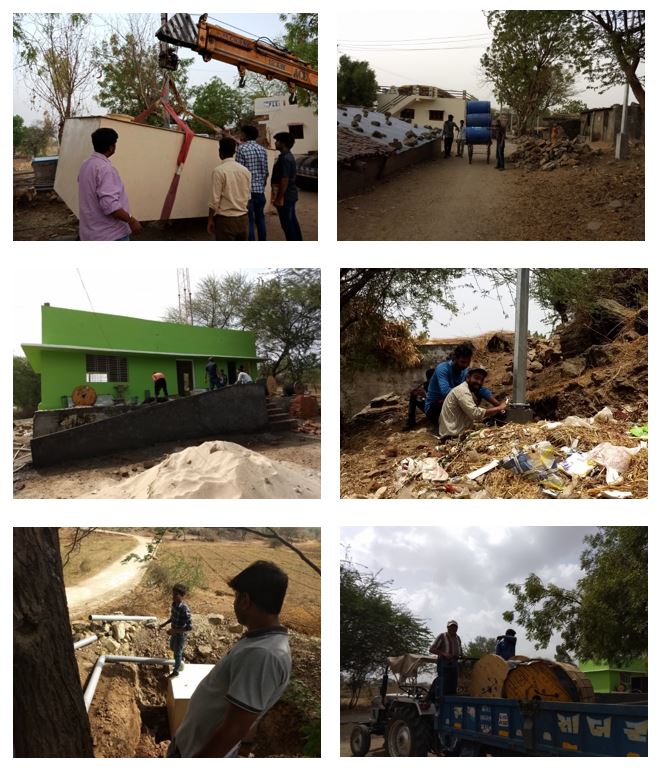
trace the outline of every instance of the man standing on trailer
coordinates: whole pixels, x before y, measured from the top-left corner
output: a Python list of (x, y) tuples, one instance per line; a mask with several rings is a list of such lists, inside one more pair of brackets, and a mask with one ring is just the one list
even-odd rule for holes
[(458, 629), (458, 623), (452, 619), (447, 622), (447, 631), (439, 634), (428, 651), (437, 656), (437, 674), (442, 677), (443, 695), (456, 695), (458, 686), (458, 660), (463, 656), (461, 640), (457, 633)]

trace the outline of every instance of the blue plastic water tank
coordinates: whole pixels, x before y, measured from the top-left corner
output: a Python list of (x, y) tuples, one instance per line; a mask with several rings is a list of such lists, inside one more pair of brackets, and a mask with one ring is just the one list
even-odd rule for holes
[(475, 144), (473, 145), (487, 144), (491, 139), (491, 135), (489, 127), (467, 127), (466, 132), (466, 140), (467, 144)]
[(466, 114), (491, 114), (491, 105), (490, 101), (467, 101), (466, 106)]
[(489, 127), (491, 124), (491, 114), (487, 113), (485, 114), (467, 114), (466, 121), (467, 127)]

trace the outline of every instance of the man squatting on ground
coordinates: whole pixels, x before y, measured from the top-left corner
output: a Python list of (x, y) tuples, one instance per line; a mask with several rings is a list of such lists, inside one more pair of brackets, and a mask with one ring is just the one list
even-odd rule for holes
[(219, 142), (219, 154), (221, 162), (213, 171), (211, 177), (211, 190), (207, 228), (208, 234), (215, 235), (216, 240), (247, 241), (249, 232), (248, 205), (251, 195), (251, 172), (243, 165), (238, 163), (234, 158), (236, 150), (236, 140), (224, 136)]
[(291, 672), (291, 660), (287, 629), (280, 624), (279, 617), (288, 586), (288, 575), (275, 564), (267, 561), (256, 561), (227, 583), (235, 592), (234, 609), (237, 620), (248, 629), (201, 682), (191, 697), (186, 714), (169, 747), (168, 757), (237, 757), (241, 743), (261, 717), (277, 702), (287, 687)]
[(184, 600), (187, 589), (183, 584), (177, 583), (172, 589), (172, 601), (170, 617), (167, 621), (160, 625), (159, 630), (171, 623), (168, 633), (170, 637), (170, 648), (174, 655), (174, 667), (168, 678), (178, 677), (180, 671), (184, 669), (183, 658), (184, 647), (187, 640), (187, 632), (192, 630), (191, 612)]
[[(408, 419), (405, 431), (416, 426), (416, 408), (423, 410), (432, 425), (438, 425), (442, 405), (449, 392), (463, 382), (466, 378), (473, 353), (472, 347), (465, 343), (456, 347), (451, 357), (438, 364), (434, 371), (427, 371), (426, 376), (431, 373), (427, 387), (423, 383), (424, 393), (424, 403), (420, 402), (421, 391), (419, 386), (411, 391), (414, 401), (410, 398)], [(492, 405), (497, 405), (499, 402), (489, 389), (483, 386), (479, 392), (479, 397)]]
[(499, 422), (504, 423), (507, 406), (507, 400), (487, 409), (480, 407), (482, 389), (484, 380), (488, 372), (482, 367), (469, 368), (466, 380), (450, 391), (443, 403), (439, 423), (439, 434), (440, 438), (449, 437), (457, 437), (474, 426), (474, 422), (479, 422), (491, 417), (496, 417)]
[(109, 159), (116, 151), (118, 133), (111, 128), (99, 128), (90, 135), (94, 151), (81, 165), (78, 177), (79, 201), (79, 236), (81, 241), (109, 241), (130, 240), (130, 235), (140, 233), (143, 227), (138, 220), (130, 214), (130, 205), (121, 178)]

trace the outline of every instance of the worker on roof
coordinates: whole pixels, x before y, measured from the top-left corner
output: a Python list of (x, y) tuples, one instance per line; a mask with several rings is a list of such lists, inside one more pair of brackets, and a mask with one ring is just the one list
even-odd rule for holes
[(217, 366), (214, 361), (213, 357), (209, 357), (205, 369), (206, 384), (207, 383), (211, 391), (221, 387), (217, 370)]
[[(165, 402), (168, 398), (167, 384), (165, 374), (161, 372), (155, 372), (151, 375), (154, 382), (154, 393), (157, 402)], [(159, 397), (160, 392), (163, 392), (163, 398)]]
[(238, 385), (244, 385), (248, 384), (253, 383), (253, 380), (249, 374), (245, 370), (244, 366), (240, 365), (238, 374), (235, 383)]
[(295, 159), (291, 151), (296, 141), (289, 132), (281, 132), (274, 135), (275, 145), (280, 154), (274, 165), (271, 182), (272, 190), (272, 204), (276, 207), (281, 225), (287, 241), (299, 241), (303, 240), (300, 226), (295, 211), (298, 195), (296, 180), (297, 171)]
[(508, 660), (516, 655), (516, 643), (517, 639), (515, 630), (510, 628), (506, 630), (505, 634), (497, 637), (496, 640), (495, 654), (502, 657), (503, 659)]
[(235, 593), (234, 608), (237, 621), (248, 629), (198, 685), (191, 697), (185, 716), (170, 744), (167, 757), (236, 757), (248, 733), (261, 718), (279, 699), (287, 687), (291, 672), (291, 659), (287, 629), (280, 624), (279, 617), (288, 586), (288, 576), (280, 567), (270, 561), (256, 561), (227, 583)]
[(474, 367), (468, 369), (466, 380), (450, 391), (443, 403), (439, 423), (439, 437), (456, 437), (473, 427), (474, 422), (479, 422), (491, 417), (497, 417), (503, 423), (507, 405), (507, 400), (487, 409), (480, 407), (481, 398), (480, 393), (487, 371), (482, 367)]
[[(438, 364), (429, 382), (425, 400), (424, 411), (432, 425), (438, 424), (443, 403), (451, 390), (466, 380), (467, 375), (473, 354), (473, 347), (466, 342), (457, 346), (452, 353), (451, 357)], [(478, 393), (479, 398), (493, 405), (499, 402), (489, 389), (482, 386)]]
[(251, 192), (251, 174), (249, 170), (234, 159), (237, 144), (233, 138), (222, 137), (219, 142), (219, 154), (221, 162), (213, 171), (211, 177), (211, 192), (207, 228), (208, 235), (214, 235), (216, 240), (246, 241), (248, 237), (248, 204)]
[(256, 140), (258, 136), (258, 128), (251, 125), (244, 125), (241, 130), (243, 141), (238, 147), (235, 158), (237, 162), (247, 168), (251, 174), (251, 190), (248, 205), (248, 240), (253, 242), (257, 231), (259, 241), (265, 241), (267, 237), (264, 211), (266, 203), (265, 188), (269, 174), (267, 152)]
[(79, 210), (79, 236), (81, 241), (109, 241), (130, 240), (130, 235), (135, 235), (142, 231), (142, 225), (130, 212), (130, 205), (119, 173), (113, 166), (109, 159), (116, 151), (118, 134), (114, 129), (107, 127), (100, 127), (90, 135), (94, 151), (81, 165), (78, 176)]
[(434, 687), (435, 693), (446, 695), (453, 695), (457, 693), (458, 681), (458, 660), (463, 656), (461, 639), (457, 633), (458, 629), (458, 623), (452, 619), (447, 622), (446, 632), (439, 634), (428, 651), (437, 656), (437, 682)]

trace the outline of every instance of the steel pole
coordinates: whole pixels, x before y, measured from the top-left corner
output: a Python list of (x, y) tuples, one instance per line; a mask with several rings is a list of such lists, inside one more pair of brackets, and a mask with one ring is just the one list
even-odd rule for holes
[(513, 382), (512, 405), (526, 405), (526, 397), (527, 356), (529, 288), (529, 269), (518, 269), (517, 274), (515, 320), (515, 339), (513, 361)]
[(627, 128), (628, 104), (629, 94), (629, 84), (627, 80), (625, 87), (620, 130), (616, 137), (615, 150), (615, 160), (627, 159), (629, 155), (628, 143), (626, 130)]

